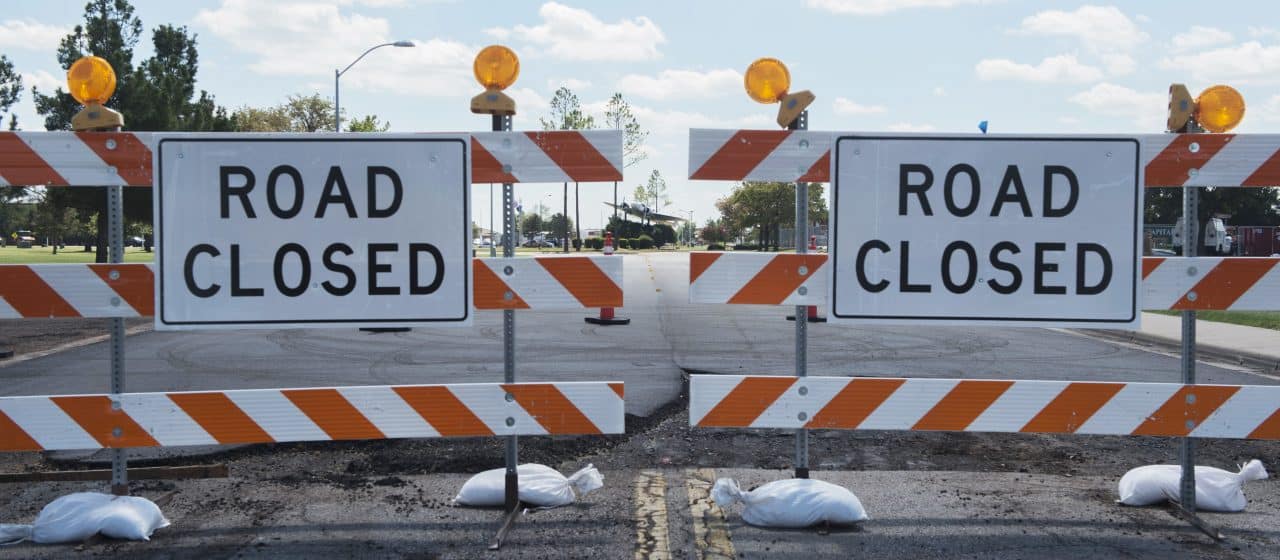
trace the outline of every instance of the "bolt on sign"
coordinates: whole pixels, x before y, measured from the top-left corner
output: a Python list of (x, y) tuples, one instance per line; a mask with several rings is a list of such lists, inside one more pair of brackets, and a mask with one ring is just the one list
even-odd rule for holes
[(466, 135), (383, 135), (355, 138), (203, 134), (159, 136), (156, 143), (155, 204), (159, 266), (156, 323), (158, 329), (273, 327), (374, 327), (470, 324), (470, 138)]
[(840, 136), (833, 161), (831, 314), (836, 320), (965, 325), (986, 324), (1138, 329), (1140, 315), (1138, 296), (1142, 192), (1139, 174), (1139, 142), (1133, 138), (1063, 137)]

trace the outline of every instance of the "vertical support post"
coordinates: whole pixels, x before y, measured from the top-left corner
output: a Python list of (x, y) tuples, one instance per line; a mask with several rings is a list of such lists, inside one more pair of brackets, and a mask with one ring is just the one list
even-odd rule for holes
[[(515, 511), (519, 506), (518, 485), (518, 443), (517, 436), (507, 436), (505, 456), (505, 507), (508, 512)], [(515, 204), (513, 184), (503, 183), (503, 258), (515, 258)], [(516, 382), (515, 365), (515, 310), (503, 310), (504, 368), (504, 383), (512, 383)], [(512, 126), (512, 118), (508, 115), (492, 115), (493, 131), (510, 131)], [(509, 274), (510, 267), (504, 267), (504, 273)]]
[(497, 241), (494, 237), (495, 232), (494, 225), (494, 199), (493, 184), (489, 183), (490, 216), (490, 257), (496, 257), (497, 245)]
[[(1195, 449), (1194, 438), (1186, 437), (1181, 440), (1180, 453), (1181, 474), (1180, 485), (1180, 504), (1186, 512), (1194, 514), (1196, 510)], [(1188, 385), (1196, 384), (1196, 312), (1192, 310), (1184, 310), (1181, 314), (1181, 363), (1182, 383)], [(1198, 187), (1183, 187), (1183, 257), (1194, 257), (1198, 252), (1198, 204), (1199, 192)], [(1197, 124), (1191, 124), (1188, 128), (1188, 132), (1203, 132)]]
[[(119, 395), (125, 391), (124, 318), (114, 317), (109, 320), (110, 342), (110, 392), (112, 396), (112, 409), (119, 409)], [(107, 186), (108, 235), (108, 262), (115, 264), (123, 262), (123, 189), (121, 185)], [(113, 495), (129, 495), (127, 463), (127, 449), (111, 449), (112, 470), (111, 489)], [(113, 434), (119, 433), (122, 427), (113, 427)]]
[[(796, 254), (804, 254), (808, 252), (807, 238), (808, 224), (807, 220), (808, 208), (808, 184), (803, 181), (796, 181), (795, 227), (794, 231)], [(799, 378), (807, 377), (807, 319), (806, 306), (798, 305), (795, 309), (795, 375)], [(808, 432), (804, 427), (796, 432), (794, 465), (796, 478), (807, 479), (809, 475)], [(791, 130), (808, 130), (808, 111), (804, 110), (788, 127)], [(801, 273), (805, 275), (813, 272), (806, 270)], [(799, 390), (806, 391), (803, 385)]]
[(334, 74), (335, 78), (334, 120), (335, 124), (335, 132), (341, 132), (340, 128), (341, 124), (339, 96), (339, 80), (341, 73), (335, 68)]

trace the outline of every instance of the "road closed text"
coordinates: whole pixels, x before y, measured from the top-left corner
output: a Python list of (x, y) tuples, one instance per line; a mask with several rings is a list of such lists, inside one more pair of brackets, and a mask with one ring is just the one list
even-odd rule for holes
[(434, 138), (390, 138), (380, 135), (379, 139), (302, 139), (292, 138), (164, 139), (160, 144), (162, 186), (157, 207), (161, 269), (157, 323), (162, 328), (214, 328), (266, 323), (279, 326), (404, 326), (430, 322), (466, 322), (470, 314), (470, 230), (466, 141)]
[(1129, 325), (1136, 321), (1136, 272), (1139, 223), (1136, 143), (1125, 140), (1079, 141), (924, 138), (894, 139), (842, 138), (839, 143), (833, 201), (834, 218), (832, 299), (836, 318), (914, 321), (928, 318), (944, 323), (1077, 324)]

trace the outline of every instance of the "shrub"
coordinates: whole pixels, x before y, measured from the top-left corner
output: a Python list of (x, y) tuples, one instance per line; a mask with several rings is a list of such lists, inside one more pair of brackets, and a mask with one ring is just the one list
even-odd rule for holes
[(602, 250), (604, 241), (603, 238), (597, 237), (590, 237), (584, 240), (585, 247), (589, 249)]
[(716, 243), (712, 243), (707, 246), (706, 251), (725, 251), (725, 246), (721, 244)]
[(572, 245), (574, 250), (580, 250), (582, 246), (582, 240), (578, 238), (574, 238), (573, 240), (572, 238)]
[(632, 241), (633, 247), (637, 249), (650, 249), (655, 246), (653, 238), (647, 235), (642, 235)]
[(620, 238), (615, 240), (617, 245), (616, 249), (630, 249), (630, 240), (625, 238)]
[(732, 247), (736, 251), (751, 251), (758, 250), (758, 245), (754, 244), (737, 244)]

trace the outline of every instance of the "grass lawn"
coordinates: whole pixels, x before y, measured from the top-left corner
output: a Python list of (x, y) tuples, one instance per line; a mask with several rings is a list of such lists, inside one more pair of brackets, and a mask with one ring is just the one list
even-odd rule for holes
[[(56, 255), (52, 253), (52, 248), (35, 246), (29, 249), (19, 249), (12, 245), (0, 248), (0, 264), (37, 264), (60, 263), (94, 263), (95, 252), (83, 252), (83, 246), (69, 246), (65, 249), (59, 250)], [(145, 252), (142, 248), (128, 247), (125, 253), (125, 262), (150, 262), (154, 260), (155, 253)]]
[[(1280, 330), (1280, 311), (1198, 311), (1196, 319), (1264, 328), (1275, 330)], [(1178, 316), (1181, 312), (1166, 310), (1152, 310), (1148, 312), (1174, 316)]]

